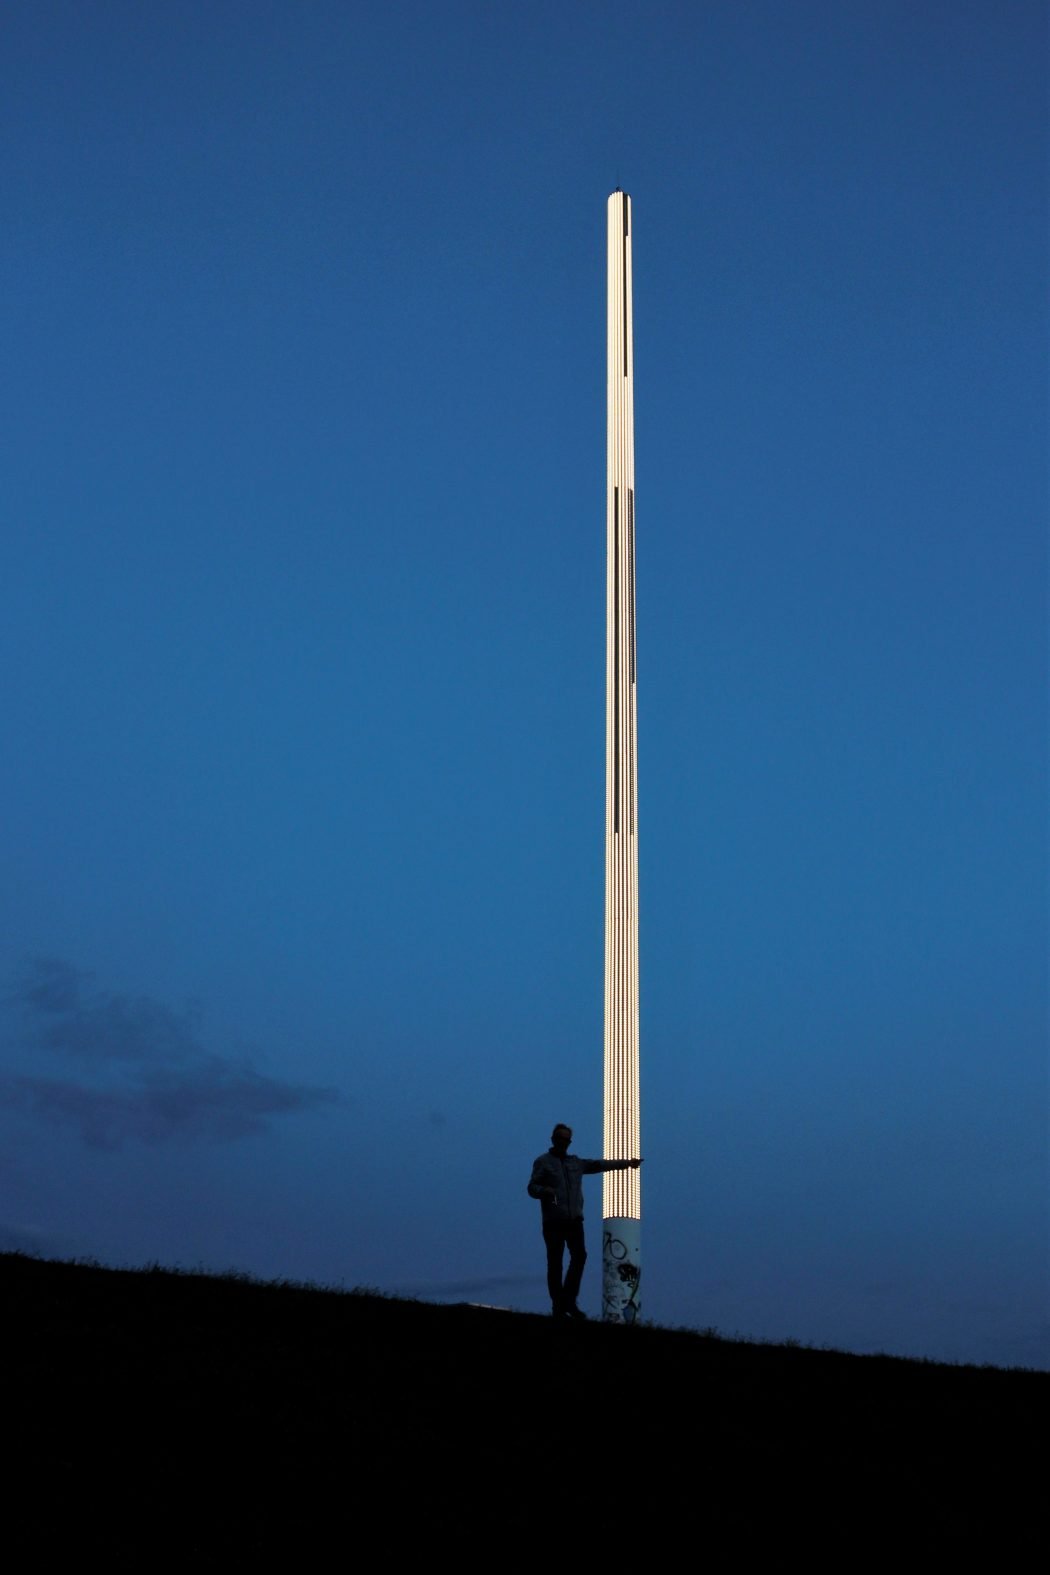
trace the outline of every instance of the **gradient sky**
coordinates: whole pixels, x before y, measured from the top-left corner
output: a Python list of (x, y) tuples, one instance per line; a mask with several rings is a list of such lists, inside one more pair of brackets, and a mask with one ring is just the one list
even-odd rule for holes
[[(159, 1261), (544, 1308), (539, 1214), (524, 1185), (555, 1119), (574, 1124), (579, 1153), (601, 1153), (604, 764), (605, 197), (618, 184), (634, 197), (645, 1306), (659, 1322), (938, 1358), (1047, 1365), (1047, 37), (1045, 5), (1024, 0), (714, 0), (690, 5), (9, 0), (0, 13), (0, 281), (5, 317), (0, 431), (1, 1245), (117, 1263)], [(601, 1191), (592, 1183), (586, 1304), (598, 1302)]]

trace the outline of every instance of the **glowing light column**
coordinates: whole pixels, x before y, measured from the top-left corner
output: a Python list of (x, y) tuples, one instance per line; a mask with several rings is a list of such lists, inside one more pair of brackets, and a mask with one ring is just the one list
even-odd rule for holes
[[(631, 200), (618, 190), (608, 198), (607, 460), (607, 751), (604, 1090), (604, 1157), (623, 1159), (640, 1156), (638, 1013), (638, 910), (634, 485)], [(603, 1317), (609, 1321), (633, 1323), (640, 1313), (640, 1171), (606, 1172), (603, 1182)]]

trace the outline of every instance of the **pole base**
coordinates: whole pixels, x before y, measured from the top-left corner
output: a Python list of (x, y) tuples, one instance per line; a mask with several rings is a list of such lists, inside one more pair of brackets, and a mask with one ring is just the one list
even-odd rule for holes
[(641, 1314), (640, 1285), (640, 1220), (620, 1217), (603, 1219), (603, 1280), (602, 1313), (603, 1321), (630, 1324), (637, 1322)]

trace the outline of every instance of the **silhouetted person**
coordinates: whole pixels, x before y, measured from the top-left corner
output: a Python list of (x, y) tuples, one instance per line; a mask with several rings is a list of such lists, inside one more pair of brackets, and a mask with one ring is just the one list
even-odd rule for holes
[[(586, 1258), (583, 1223), (582, 1175), (640, 1167), (641, 1159), (620, 1160), (586, 1159), (567, 1153), (574, 1134), (566, 1124), (557, 1124), (552, 1133), (552, 1147), (535, 1160), (527, 1190), (530, 1196), (540, 1200), (542, 1208), (542, 1230), (547, 1252), (547, 1275), (553, 1317), (585, 1319), (587, 1315), (576, 1305)], [(564, 1250), (569, 1249), (569, 1268), (562, 1283)]]

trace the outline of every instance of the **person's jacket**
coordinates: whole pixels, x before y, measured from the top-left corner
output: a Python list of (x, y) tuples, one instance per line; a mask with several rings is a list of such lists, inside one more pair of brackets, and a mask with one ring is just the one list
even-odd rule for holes
[[(629, 1160), (586, 1159), (573, 1154), (559, 1155), (552, 1148), (535, 1160), (527, 1189), (530, 1196), (541, 1201), (544, 1221), (571, 1222), (582, 1220), (584, 1207), (582, 1175), (627, 1169), (631, 1165)], [(546, 1189), (553, 1189), (553, 1198), (546, 1195)]]

